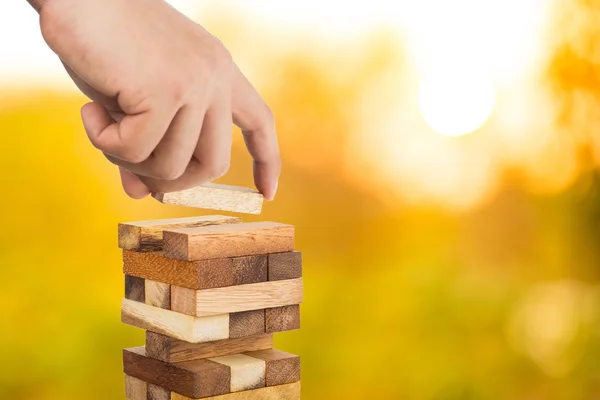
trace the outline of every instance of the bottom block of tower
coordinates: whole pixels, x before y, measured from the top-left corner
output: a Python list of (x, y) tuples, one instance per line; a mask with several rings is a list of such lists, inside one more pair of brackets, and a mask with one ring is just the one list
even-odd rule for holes
[[(176, 393), (187, 398), (197, 399), (223, 395), (231, 393), (249, 393), (251, 390), (300, 382), (300, 357), (274, 349), (261, 350), (231, 355), (174, 363), (168, 363), (147, 356), (146, 351), (144, 347), (123, 350), (124, 371), (127, 376), (126, 383), (126, 391), (130, 396), (146, 390), (149, 394), (153, 384), (170, 392)], [(147, 382), (147, 388), (143, 387), (143, 382)], [(127, 397), (131, 400), (138, 400), (133, 397)], [(162, 400), (164, 396), (155, 398)]]
[[(301, 390), (301, 386), (300, 382), (295, 382), (295, 383), (269, 387), (233, 393), (212, 397), (206, 399), (221, 400), (300, 400)], [(171, 400), (196, 400), (196, 399), (183, 396), (176, 393), (171, 393)]]

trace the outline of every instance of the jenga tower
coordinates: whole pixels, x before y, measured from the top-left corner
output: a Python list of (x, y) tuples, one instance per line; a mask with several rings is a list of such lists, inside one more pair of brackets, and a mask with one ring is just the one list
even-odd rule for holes
[(294, 226), (274, 222), (242, 223), (241, 218), (220, 216), (198, 217), (119, 224), (119, 246), (123, 251), (125, 282), (125, 297), (122, 303), (122, 322), (147, 331), (145, 346), (123, 350), (123, 356), (127, 398), (131, 400), (178, 400), (201, 399), (239, 400), (300, 400), (300, 357), (273, 349), (273, 333), (300, 328), (299, 305), (303, 300), (302, 264), (301, 253), (294, 251)]

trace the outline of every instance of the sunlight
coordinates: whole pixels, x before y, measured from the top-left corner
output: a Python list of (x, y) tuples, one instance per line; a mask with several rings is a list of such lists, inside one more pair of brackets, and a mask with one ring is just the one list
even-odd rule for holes
[(427, 124), (436, 132), (445, 136), (460, 136), (477, 130), (487, 121), (493, 110), (495, 103), (495, 94), (491, 81), (478, 71), (470, 71), (465, 68), (457, 68), (456, 70), (450, 71), (446, 69), (430, 74), (423, 79), (420, 89), (419, 98), (419, 105), (421, 113)]

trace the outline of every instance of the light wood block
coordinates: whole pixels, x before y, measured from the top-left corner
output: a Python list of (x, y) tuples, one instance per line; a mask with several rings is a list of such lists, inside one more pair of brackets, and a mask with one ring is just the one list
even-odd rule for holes
[(265, 309), (265, 330), (267, 333), (271, 333), (287, 331), (300, 329), (300, 305), (293, 305), (289, 306)]
[(269, 349), (273, 347), (273, 334), (265, 334), (221, 340), (203, 343), (193, 344), (149, 331), (146, 331), (146, 355), (153, 358), (169, 363), (173, 363), (243, 353), (241, 352)]
[(162, 234), (165, 229), (187, 228), (214, 225), (241, 223), (241, 218), (217, 215), (209, 215), (206, 216), (144, 221), (121, 223), (118, 226), (118, 242), (119, 248), (128, 250), (141, 251), (158, 251), (162, 250)]
[(208, 341), (220, 340), (229, 338), (229, 314), (216, 315), (205, 317), (195, 317), (147, 305), (143, 303), (137, 302), (127, 299), (122, 299), (122, 306), (121, 319), (123, 323), (142, 329), (152, 331), (191, 343), (210, 342)]
[(171, 398), (171, 394), (170, 390), (161, 387), (153, 384), (148, 384), (147, 400), (170, 400)]
[(147, 384), (146, 382), (131, 376), (125, 375), (125, 397), (130, 400), (147, 400)]
[(266, 386), (276, 386), (300, 381), (300, 357), (298, 356), (275, 349), (271, 349), (259, 351), (247, 352), (243, 354), (266, 361)]
[(125, 275), (125, 298), (135, 301), (145, 303), (145, 279), (133, 276)]
[(210, 360), (230, 367), (231, 373), (231, 379), (230, 392), (236, 392), (260, 388), (265, 386), (266, 367), (266, 363), (264, 360), (255, 358), (242, 354), (235, 354), (233, 355), (223, 356), (214, 358), (210, 358)]
[(138, 252), (123, 250), (123, 270), (124, 274), (193, 289), (204, 289), (254, 283), (267, 281), (267, 255), (259, 255), (191, 261), (176, 260), (164, 257), (161, 252)]
[[(268, 387), (246, 391), (227, 394), (213, 397), (211, 400), (301, 400), (301, 385), (299, 381), (295, 383), (277, 386)], [(176, 393), (172, 393), (172, 400), (197, 400), (189, 397), (182, 396)]]
[(123, 362), (125, 374), (185, 396), (196, 398), (209, 397), (229, 393), (231, 381), (231, 370), (228, 366), (205, 359), (172, 364), (166, 363), (146, 356), (144, 348), (139, 346), (138, 348), (124, 349), (123, 354)]
[(265, 333), (265, 314), (264, 310), (254, 310), (250, 311), (234, 313), (229, 314), (230, 317), (229, 338), (238, 338)]
[(173, 311), (189, 315), (203, 316), (254, 310), (298, 304), (302, 303), (303, 297), (303, 280), (299, 279), (276, 281), (201, 290), (194, 290), (175, 286), (171, 286), (171, 306)]
[(264, 198), (262, 194), (255, 190), (248, 188), (211, 183), (207, 183), (198, 187), (176, 192), (166, 193), (157, 193), (153, 194), (154, 198), (164, 204), (176, 205), (190, 207), (253, 214), (260, 214), (261, 212)]
[(268, 280), (271, 281), (292, 279), (296, 279), (302, 277), (302, 253), (295, 251), (291, 252), (268, 254)]
[(294, 226), (272, 222), (253, 222), (248, 223), (201, 227), (197, 228), (186, 228), (167, 230), (163, 232), (164, 255), (169, 258), (192, 261), (196, 260), (253, 255), (290, 251), (294, 250)]
[(145, 279), (145, 303), (152, 306), (162, 308), (167, 310), (171, 308), (171, 286), (168, 284)]

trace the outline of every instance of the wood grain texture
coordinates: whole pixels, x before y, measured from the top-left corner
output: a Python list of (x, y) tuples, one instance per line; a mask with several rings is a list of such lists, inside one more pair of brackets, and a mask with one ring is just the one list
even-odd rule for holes
[(261, 214), (264, 197), (258, 191), (248, 188), (226, 185), (210, 183), (206, 184), (186, 190), (168, 193), (157, 193), (153, 194), (154, 198), (164, 204), (169, 204), (190, 207), (253, 214)]
[(266, 386), (265, 382), (266, 372), (266, 363), (264, 360), (255, 358), (242, 354), (235, 354), (233, 355), (223, 356), (209, 359), (212, 361), (228, 366), (231, 372), (231, 378), (230, 391), (233, 392), (255, 389)]
[(171, 398), (171, 391), (167, 389), (161, 387), (157, 385), (152, 384), (148, 384), (147, 399), (145, 400), (170, 400)]
[(189, 315), (203, 316), (254, 310), (300, 304), (303, 300), (303, 280), (299, 279), (276, 281), (201, 290), (180, 289), (174, 286), (171, 288), (172, 294), (172, 310)]
[(161, 252), (138, 252), (123, 250), (123, 270), (124, 274), (191, 289), (206, 289), (261, 282), (267, 281), (268, 272), (266, 255), (255, 255), (229, 258), (222, 258), (194, 261), (176, 260), (164, 257)]
[(265, 332), (270, 333), (280, 332), (300, 329), (300, 305), (293, 305), (289, 306), (265, 309)]
[(266, 386), (276, 386), (300, 381), (300, 357), (296, 355), (288, 353), (275, 349), (271, 349), (259, 351), (247, 352), (243, 354), (266, 361)]
[[(301, 400), (301, 385), (299, 381), (295, 383), (277, 386), (268, 387), (246, 391), (232, 393), (213, 397), (211, 400)], [(182, 396), (176, 393), (172, 393), (172, 400), (197, 400), (188, 397)]]
[(162, 232), (166, 229), (187, 228), (212, 225), (242, 223), (242, 218), (217, 215), (209, 215), (206, 216), (144, 221), (121, 223), (118, 226), (118, 242), (119, 248), (128, 250), (141, 251), (158, 251), (162, 250)]
[(182, 395), (194, 398), (207, 397), (230, 393), (231, 373), (228, 366), (204, 359), (172, 364), (166, 363), (146, 356), (143, 346), (138, 348), (124, 349), (123, 354), (123, 362), (125, 374), (142, 380), (150, 384), (156, 385)]
[(250, 311), (234, 313), (229, 314), (230, 319), (229, 336), (231, 338), (238, 338), (265, 333), (265, 314), (264, 310), (254, 310)]
[(125, 275), (125, 298), (135, 301), (145, 303), (145, 279), (129, 275)]
[(148, 330), (192, 343), (206, 342), (225, 339), (229, 338), (229, 314), (216, 315), (207, 317), (195, 317), (147, 305), (127, 299), (123, 299), (122, 304), (121, 319), (123, 323), (142, 329)]
[(145, 303), (152, 306), (162, 308), (167, 310), (171, 308), (171, 286), (168, 284), (151, 280), (145, 279)]
[(269, 349), (273, 347), (273, 334), (265, 334), (194, 344), (179, 340), (149, 331), (146, 331), (146, 355), (169, 363), (174, 363), (206, 358), (237, 354), (247, 351), (252, 351)]
[(211, 226), (196, 228), (186, 228), (167, 230), (163, 232), (164, 255), (169, 258), (192, 261), (196, 260), (253, 255), (290, 251), (294, 250), (294, 226), (272, 222), (253, 222), (248, 223)]
[(293, 252), (274, 253), (268, 255), (268, 280), (271, 281), (292, 279), (296, 279), (302, 277), (302, 252), (293, 251)]
[(130, 400), (147, 400), (147, 383), (144, 381), (131, 376), (125, 375), (125, 397)]

